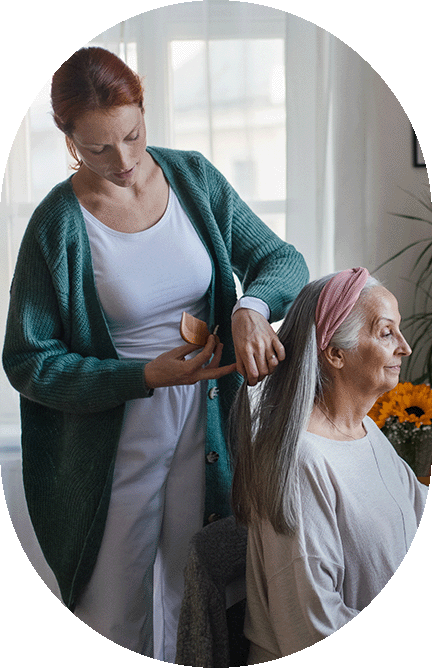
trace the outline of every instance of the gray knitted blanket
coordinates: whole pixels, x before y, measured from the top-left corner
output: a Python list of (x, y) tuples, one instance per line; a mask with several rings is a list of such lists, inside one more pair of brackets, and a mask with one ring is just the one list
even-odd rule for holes
[(231, 665), (226, 610), (226, 585), (245, 574), (247, 535), (247, 529), (237, 525), (233, 517), (228, 517), (217, 521), (205, 527), (195, 535), (190, 544), (188, 559), (185, 569), (185, 591), (180, 614), (177, 644), (176, 664), (205, 668), (227, 668)]

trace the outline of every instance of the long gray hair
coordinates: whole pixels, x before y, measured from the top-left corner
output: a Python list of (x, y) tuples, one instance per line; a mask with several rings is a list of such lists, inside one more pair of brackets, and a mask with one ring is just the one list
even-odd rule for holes
[[(231, 413), (230, 426), (230, 441), (235, 464), (232, 492), (233, 512), (239, 521), (248, 526), (255, 517), (269, 520), (276, 532), (294, 534), (296, 527), (296, 511), (295, 507), (297, 448), (300, 434), (307, 428), (315, 399), (321, 395), (323, 386), (327, 383), (319, 358), (316, 339), (315, 313), (319, 295), (325, 284), (332, 278), (333, 274), (312, 282), (304, 287), (292, 305), (277, 334), (285, 348), (286, 358), (262, 383), (255, 397), (251, 397), (246, 381), (239, 391)], [(332, 337), (330, 344), (344, 350), (356, 348), (359, 332), (365, 320), (362, 298), (365, 292), (380, 284), (375, 278), (369, 277), (354, 308)]]

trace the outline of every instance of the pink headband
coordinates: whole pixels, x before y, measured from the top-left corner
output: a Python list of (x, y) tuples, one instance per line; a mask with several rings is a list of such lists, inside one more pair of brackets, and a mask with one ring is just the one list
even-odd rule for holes
[(358, 268), (350, 269), (339, 272), (330, 279), (321, 291), (317, 304), (315, 316), (318, 350), (322, 351), (326, 349), (334, 333), (350, 313), (360, 294), (369, 276), (368, 270), (359, 266)]

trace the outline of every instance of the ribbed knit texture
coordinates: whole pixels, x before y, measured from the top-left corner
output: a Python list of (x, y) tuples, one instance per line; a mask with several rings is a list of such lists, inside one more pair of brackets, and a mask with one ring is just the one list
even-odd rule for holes
[(185, 591), (179, 618), (177, 641), (176, 664), (205, 668), (227, 668), (232, 665), (237, 665), (230, 662), (226, 593), (227, 586), (238, 578), (245, 577), (246, 565), (247, 528), (236, 524), (234, 517), (229, 517), (205, 527), (192, 538), (185, 569)]
[(359, 267), (342, 271), (334, 275), (326, 284), (320, 293), (316, 309), (315, 319), (318, 350), (322, 351), (326, 349), (336, 331), (348, 316), (359, 298), (361, 291), (365, 285), (369, 275), (368, 269)]
[[(109, 502), (113, 470), (125, 401), (150, 396), (143, 384), (144, 360), (118, 360), (96, 293), (88, 238), (79, 204), (69, 179), (54, 188), (34, 212), (23, 239), (13, 282), (3, 357), (4, 368), (12, 384), (21, 394), (23, 473), (27, 501), (35, 531), (45, 556), (58, 580), (65, 604), (73, 610), (80, 592), (90, 577), (101, 541)], [(266, 227), (241, 200), (221, 174), (198, 153), (149, 148), (149, 152), (159, 164), (209, 252), (213, 266), (213, 278), (209, 293), (210, 329), (219, 324), (219, 335), (225, 345), (222, 364), (233, 362), (234, 356), (230, 327), (231, 310), (237, 298), (232, 273), (232, 268), (241, 280), (245, 294), (263, 299), (271, 309), (272, 320), (280, 320), (309, 276), (303, 258), (292, 246), (283, 242)], [(239, 374), (232, 374), (218, 382), (220, 393), (217, 399), (208, 400), (208, 450), (219, 452), (219, 462), (207, 466), (206, 513), (230, 514), (228, 496), (231, 474), (222, 428), (240, 380)]]

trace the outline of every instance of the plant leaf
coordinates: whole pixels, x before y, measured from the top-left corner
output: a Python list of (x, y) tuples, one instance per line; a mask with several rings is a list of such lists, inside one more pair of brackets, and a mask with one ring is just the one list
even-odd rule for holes
[[(428, 198), (428, 202), (426, 203), (422, 198), (411, 192), (401, 187), (398, 188), (407, 194), (413, 199), (419, 203), (427, 209), (427, 210), (432, 211), (432, 201), (431, 203), (429, 196)], [(426, 192), (429, 194), (430, 193), (428, 185), (425, 185)]]
[(427, 219), (419, 216), (415, 216), (407, 214), (402, 214), (394, 212), (389, 212), (389, 215), (408, 220), (416, 220), (416, 221), (428, 223), (430, 225), (432, 225), (432, 220)]
[(418, 240), (406, 246), (388, 259), (382, 263), (375, 269), (374, 268), (373, 273), (377, 272), (379, 270), (386, 265), (404, 253), (411, 248), (421, 243), (426, 242), (430, 242), (430, 238), (428, 238), (424, 239)]

